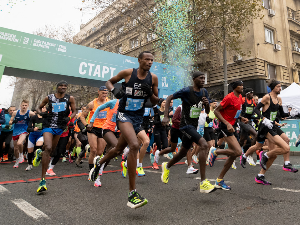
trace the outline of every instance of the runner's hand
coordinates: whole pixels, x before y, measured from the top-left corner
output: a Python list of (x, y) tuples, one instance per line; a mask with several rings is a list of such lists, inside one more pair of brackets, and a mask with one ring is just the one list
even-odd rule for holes
[(112, 92), (114, 96), (118, 99), (121, 99), (125, 94), (124, 90), (121, 88), (122, 89), (118, 89), (114, 88)]
[(246, 124), (250, 121), (246, 118), (242, 117), (241, 117), (241, 121)]
[(18, 123), (18, 119), (15, 118), (13, 121), (13, 125), (14, 124)]
[(5, 128), (5, 129), (9, 129), (10, 127), (10, 125), (6, 125)]
[(235, 132), (235, 131), (232, 125), (228, 123), (227, 126), (227, 130), (231, 133)]
[(162, 123), (162, 126), (167, 126), (169, 123), (169, 118), (168, 117), (164, 117), (161, 123)]
[(40, 128), (36, 127), (35, 126), (34, 131), (38, 131), (39, 129)]
[(273, 125), (272, 121), (266, 118), (263, 118), (265, 119), (261, 122), (270, 129), (274, 128), (273, 127)]
[(141, 89), (145, 94), (146, 92), (147, 96), (151, 97), (153, 94), (152, 90), (150, 85), (146, 83), (144, 83), (141, 85)]
[(86, 127), (88, 131), (91, 131), (93, 127), (93, 123), (91, 123), (86, 126)]
[(203, 97), (202, 100), (203, 105), (208, 105), (209, 103), (208, 99), (205, 97)]

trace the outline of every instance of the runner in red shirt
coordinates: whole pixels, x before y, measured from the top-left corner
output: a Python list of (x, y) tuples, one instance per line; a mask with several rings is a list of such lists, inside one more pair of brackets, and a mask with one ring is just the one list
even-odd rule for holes
[[(224, 179), (223, 179), (226, 173), (229, 169), (236, 158), (240, 156), (242, 152), (241, 148), (234, 134), (234, 130), (233, 126), (235, 123), (237, 118), (240, 118), (240, 114), (242, 109), (242, 97), (241, 95), (243, 91), (243, 81), (238, 80), (231, 83), (233, 91), (224, 98), (220, 104), (215, 110), (215, 115), (219, 118), (220, 122), (219, 126), (221, 131), (221, 135), (223, 135), (229, 147), (228, 149), (218, 149), (211, 147), (208, 157), (209, 161), (209, 165), (212, 167), (214, 164), (214, 162), (218, 155), (227, 155), (228, 157), (222, 170), (216, 181), (215, 188), (221, 188), (224, 190), (230, 190), (231, 188), (225, 184)], [(245, 123), (247, 119), (241, 116), (241, 120)]]

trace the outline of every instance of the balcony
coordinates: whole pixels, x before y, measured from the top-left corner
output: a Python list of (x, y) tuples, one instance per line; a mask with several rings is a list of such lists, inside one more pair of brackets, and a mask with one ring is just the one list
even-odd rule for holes
[(300, 37), (300, 22), (291, 18), (288, 18), (289, 28), (289, 29), (291, 33), (292, 34)]

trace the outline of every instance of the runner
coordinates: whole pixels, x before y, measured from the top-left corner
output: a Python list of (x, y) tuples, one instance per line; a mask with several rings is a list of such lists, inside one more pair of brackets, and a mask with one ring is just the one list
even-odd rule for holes
[[(66, 93), (68, 85), (67, 81), (60, 81), (57, 85), (57, 90), (55, 94), (50, 94), (43, 100), (38, 109), (38, 112), (41, 112), (43, 107), (48, 104), (47, 112), (42, 114), (44, 118), (43, 128), (43, 132), (44, 144), (43, 151), (39, 149), (36, 152), (35, 157), (33, 162), (33, 166), (38, 166), (42, 160), (42, 174), (40, 183), (36, 193), (39, 193), (47, 190), (45, 176), (48, 168), (50, 156), (55, 149), (59, 140), (60, 136), (66, 128), (67, 124), (76, 114), (75, 101), (74, 97), (67, 94)], [(70, 111), (71, 106), (72, 113), (69, 117)]]
[[(272, 164), (279, 154), (280, 155), (289, 154), (290, 149), (289, 145), (285, 139), (287, 138), (283, 132), (279, 127), (275, 125), (275, 120), (278, 113), (280, 113), (281, 117), (286, 117), (287, 115), (283, 110), (282, 105), (282, 101), (279, 95), (281, 90), (281, 86), (280, 81), (272, 80), (269, 85), (271, 92), (263, 97), (261, 101), (255, 109), (255, 113), (262, 119), (262, 121), (259, 126), (256, 144), (250, 148), (248, 150), (241, 158), (240, 156), (241, 161), (240, 162), (243, 168), (245, 169), (246, 157), (251, 154), (258, 149), (262, 148), (267, 137), (269, 150), (266, 154), (262, 150), (260, 153), (260, 164), (262, 169), (255, 179), (257, 183), (265, 185), (270, 185), (272, 184), (265, 179), (265, 174)], [(295, 173), (299, 171), (293, 167), (289, 160), (284, 162), (283, 170), (293, 172)], [(259, 112), (262, 107), (262, 114)]]
[[(224, 190), (231, 190), (231, 187), (225, 184), (224, 177), (227, 172), (230, 168), (236, 158), (240, 156), (242, 152), (241, 148), (234, 134), (235, 130), (233, 127), (236, 121), (236, 119), (240, 117), (242, 106), (242, 97), (241, 95), (243, 91), (243, 81), (237, 80), (231, 83), (232, 88), (233, 92), (229, 93), (221, 102), (219, 106), (214, 110), (216, 116), (220, 122), (219, 127), (221, 131), (219, 139), (220, 138), (224, 137), (226, 142), (228, 143), (228, 149), (217, 149), (211, 146), (208, 158), (209, 164), (212, 168), (213, 164), (218, 155), (224, 155), (228, 156), (228, 157), (222, 170), (216, 181), (215, 186), (216, 188), (220, 188)], [(241, 116), (241, 121), (245, 123), (249, 120)]]
[[(8, 161), (8, 154), (10, 147), (10, 143), (12, 139), (14, 124), (13, 125), (9, 125), (10, 120), (12, 115), (15, 110), (16, 112), (16, 107), (12, 106), (11, 105), (8, 109), (8, 114), (5, 114), (5, 123), (2, 124), (2, 131), (0, 135), (0, 156), (2, 159), (2, 161)], [(5, 143), (4, 152), (3, 149), (3, 141)]]
[[(32, 161), (34, 157), (34, 151), (38, 149), (41, 149), (43, 145), (43, 131), (42, 133), (43, 127), (43, 117), (39, 114), (38, 114), (31, 117), (27, 130), (30, 134), (29, 133), (28, 144), (28, 148), (27, 146), (28, 152), (28, 165), (26, 169), (24, 170), (28, 171), (32, 170), (33, 166), (32, 165)], [(47, 109), (45, 107), (42, 108), (42, 113), (45, 113)]]
[[(132, 208), (137, 208), (147, 204), (148, 201), (137, 192), (135, 183), (136, 173), (137, 153), (140, 147), (136, 136), (136, 132), (140, 131), (140, 127), (143, 121), (143, 117), (146, 99), (150, 98), (152, 104), (156, 104), (159, 100), (158, 95), (158, 77), (149, 71), (153, 63), (153, 56), (149, 51), (145, 51), (140, 53), (138, 59), (139, 65), (139, 69), (127, 69), (120, 72), (115, 76), (108, 80), (106, 84), (107, 88), (112, 91), (115, 97), (120, 100), (117, 117), (117, 125), (121, 132), (121, 135), (118, 141), (117, 146), (110, 151), (100, 160), (96, 160), (95, 164), (95, 168), (91, 170), (89, 175), (92, 180), (96, 180), (97, 177), (102, 164), (106, 163), (111, 159), (122, 153), (125, 147), (129, 144), (128, 167), (129, 183), (128, 206)], [(122, 88), (118, 90), (114, 87), (114, 84), (124, 79), (126, 81), (122, 83)]]
[(206, 167), (206, 160), (208, 149), (207, 143), (203, 137), (197, 132), (198, 120), (203, 106), (205, 107), (205, 111), (209, 114), (209, 107), (208, 94), (207, 90), (203, 87), (205, 80), (205, 74), (201, 72), (197, 71), (192, 74), (193, 85), (182, 89), (172, 95), (168, 96), (166, 103), (164, 117), (162, 121), (162, 125), (165, 125), (169, 123), (169, 117), (168, 113), (171, 100), (174, 99), (181, 98), (182, 102), (182, 111), (180, 125), (180, 129), (183, 134), (182, 141), (182, 145), (180, 150), (168, 163), (164, 162), (162, 165), (162, 172), (161, 179), (163, 183), (168, 183), (169, 177), (169, 172), (171, 167), (176, 163), (186, 156), (193, 142), (200, 146), (199, 156), (200, 174), (201, 179), (200, 186), (200, 193), (209, 193), (214, 190), (214, 186), (206, 179), (205, 171)]
[(213, 128), (214, 120), (217, 119), (214, 113), (215, 108), (216, 110), (217, 105), (217, 101), (216, 101), (212, 99), (210, 102), (210, 111), (208, 115), (207, 116), (204, 128), (204, 138), (207, 142), (208, 143), (208, 147), (210, 148), (215, 146), (215, 132)]
[(12, 168), (18, 168), (19, 164), (20, 163), (24, 162), (23, 150), (23, 146), (26, 138), (28, 134), (27, 131), (28, 124), (30, 120), (30, 116), (31, 117), (35, 115), (33, 111), (27, 110), (27, 109), (29, 105), (29, 101), (24, 99), (21, 103), (21, 110), (20, 110), (13, 112), (12, 116), (10, 120), (9, 125), (15, 124), (14, 127), (12, 139), (13, 139), (14, 147), (14, 153), (16, 160), (15, 164)]

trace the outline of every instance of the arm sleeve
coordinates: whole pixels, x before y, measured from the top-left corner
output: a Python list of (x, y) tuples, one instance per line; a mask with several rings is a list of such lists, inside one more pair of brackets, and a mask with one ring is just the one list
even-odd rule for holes
[(258, 115), (259, 118), (262, 118), (263, 117), (260, 112), (260, 108), (264, 106), (264, 103), (263, 105), (260, 101), (257, 106), (254, 108), (254, 112)]
[(92, 118), (91, 118), (90, 122), (94, 122), (96, 118), (99, 113), (99, 111), (100, 111), (106, 108), (110, 108), (110, 109), (114, 108), (115, 104), (116, 104), (117, 100), (111, 100), (113, 101), (109, 101), (99, 106), (94, 113)]
[(33, 125), (35, 122), (35, 117), (34, 116), (30, 118), (30, 123), (29, 121), (27, 131), (30, 132), (34, 132), (34, 128)]
[(4, 124), (5, 122), (5, 115), (3, 110), (1, 110), (0, 115), (0, 124)]
[(283, 108), (280, 104), (279, 109), (279, 111), (282, 118), (290, 116), (289, 115), (289, 114), (284, 112), (283, 109)]

